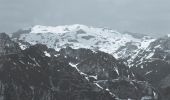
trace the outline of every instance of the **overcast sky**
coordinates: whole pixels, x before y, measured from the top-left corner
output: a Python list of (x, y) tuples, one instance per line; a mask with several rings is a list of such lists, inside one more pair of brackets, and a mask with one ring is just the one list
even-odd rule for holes
[(50, 25), (54, 26), (58, 25), (75, 24), (82, 24), (99, 27), (109, 27), (115, 29), (119, 31), (126, 31), (143, 33), (147, 34), (160, 35), (164, 35), (170, 33), (170, 0), (0, 0), (0, 32), (12, 32), (22, 28), (38, 24), (43, 25)]

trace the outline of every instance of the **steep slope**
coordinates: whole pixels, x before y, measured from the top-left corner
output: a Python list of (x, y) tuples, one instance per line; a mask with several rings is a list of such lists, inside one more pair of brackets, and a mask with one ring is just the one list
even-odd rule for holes
[[(168, 72), (168, 70), (170, 62), (170, 37), (166, 37), (168, 36), (164, 37), (158, 39), (151, 43), (147, 49), (143, 51), (140, 51), (138, 55), (136, 57), (131, 64), (134, 67), (140, 68), (141, 70), (144, 69), (151, 69), (146, 71), (151, 71), (153, 71), (149, 73), (151, 74), (153, 72), (157, 72), (161, 71), (161, 70), (157, 69), (159, 68), (163, 70), (162, 71), (162, 72), (159, 72), (164, 74), (165, 74), (167, 70)], [(141, 73), (145, 75), (147, 73)], [(148, 68), (151, 67), (153, 68)]]
[(98, 87), (96, 84), (91, 83), (86, 80), (84, 76), (83, 76), (74, 68), (68, 64), (66, 60), (61, 60), (55, 57), (51, 58), (47, 56), (47, 53), (43, 53), (47, 50), (47, 46), (37, 45), (29, 48), (17, 54), (12, 54), (0, 56), (0, 96), (1, 100), (113, 100), (115, 99), (113, 95), (112, 95), (107, 91)]
[[(162, 94), (165, 100), (169, 100), (169, 87), (167, 79), (169, 79), (170, 71), (170, 45), (169, 40), (170, 42), (170, 36), (163, 37), (158, 39), (154, 39), (148, 36), (144, 35), (137, 35), (133, 33), (125, 32), (127, 33), (120, 33), (116, 31), (110, 29), (104, 28), (97, 28), (81, 25), (59, 26), (55, 27), (45, 26), (41, 26), (37, 25), (27, 30), (21, 30), (13, 34), (13, 39), (20, 43), (20, 46), (24, 49), (32, 45), (39, 43), (44, 44), (51, 48), (53, 48), (58, 51), (60, 50), (64, 53), (63, 48), (70, 52), (67, 47), (68, 46), (74, 49), (84, 48), (89, 49), (93, 51), (93, 53), (99, 50), (103, 52), (108, 53), (112, 55), (118, 59), (120, 59), (126, 63), (130, 67), (131, 71), (125, 67), (123, 73), (126, 78), (129, 77), (132, 79), (146, 80), (153, 85), (162, 92)], [(103, 63), (105, 55), (101, 57), (96, 55), (100, 53), (99, 52), (95, 55), (89, 57), (87, 61), (79, 62), (83, 59), (75, 60), (76, 58), (70, 55), (78, 52), (73, 50), (69, 55), (73, 60), (70, 64), (79, 68), (82, 72), (92, 76), (92, 80), (95, 80), (96, 76), (101, 80), (103, 77), (108, 80), (110, 78), (116, 79), (122, 74), (119, 68), (112, 66), (114, 70), (110, 72), (110, 67), (105, 67), (104, 72), (102, 68), (104, 64), (106, 66), (114, 64), (106, 60), (107, 64)], [(87, 52), (83, 55), (88, 55), (89, 52)], [(109, 73), (114, 73), (113, 77)], [(62, 55), (68, 55), (66, 52)], [(112, 61), (114, 62), (112, 58), (108, 57)], [(113, 89), (109, 88), (109, 92)], [(85, 52), (80, 50), (79, 52)], [(106, 76), (110, 76), (107, 79)], [(101, 86), (104, 83), (100, 83)]]
[(157, 100), (158, 98), (158, 91), (146, 82), (144, 81), (138, 81), (138, 79), (134, 73), (126, 66), (121, 62), (117, 60), (112, 56), (106, 53), (98, 51), (95, 52), (88, 49), (73, 49), (69, 47), (60, 50), (58, 55), (62, 56), (70, 62), (72, 66), (73, 65), (76, 66), (77, 69), (81, 71), (81, 73), (85, 75), (88, 80), (98, 85), (116, 95), (120, 98), (123, 99), (133, 99), (138, 100), (145, 97), (146, 95), (149, 99), (150, 98)]
[(11, 41), (10, 37), (6, 34), (4, 33), (0, 33), (0, 55), (2, 55), (7, 54), (5, 55), (10, 54), (12, 54), (20, 52), (20, 49), (17, 43), (13, 43), (15, 42)]
[[(142, 54), (145, 52), (150, 52), (150, 55), (145, 56), (146, 60), (151, 58), (150, 57), (153, 52), (153, 50), (148, 50), (149, 46), (155, 39), (152, 38), (144, 35), (136, 36), (135, 34), (127, 32), (128, 33), (120, 33), (116, 31), (110, 29), (104, 28), (98, 28), (90, 27), (83, 25), (58, 26), (54, 27), (48, 26), (42, 26), (38, 25), (26, 30), (21, 30), (12, 34), (12, 39), (17, 41), (22, 49), (24, 49), (30, 46), (30, 45), (39, 44), (44, 44), (48, 46), (49, 48), (53, 48), (58, 51), (69, 46), (72, 48), (76, 49), (83, 48), (89, 49), (95, 52), (99, 50), (110, 54), (117, 58), (122, 59), (126, 62), (129, 67), (133, 67), (132, 69), (136, 74), (139, 74), (139, 77), (136, 78), (139, 79), (146, 80), (142, 78), (143, 74), (146, 79), (145, 74), (147, 75), (150, 71), (151, 70), (147, 71), (140, 70), (140, 68), (144, 68), (138, 63), (140, 62), (144, 62), (143, 57), (144, 57)], [(96, 77), (100, 79), (103, 79), (108, 80), (109, 78), (114, 79), (118, 79), (120, 74), (121, 76), (123, 73), (125, 77), (134, 79), (134, 73), (130, 73), (124, 66), (123, 68), (112, 66), (116, 63), (110, 63), (110, 61), (108, 61), (106, 59), (113, 59), (109, 57), (105, 59), (104, 60), (102, 55), (100, 60), (100, 55), (98, 56), (94, 55), (96, 56), (90, 56), (87, 61), (80, 62), (74, 59), (78, 59), (73, 57), (74, 61), (69, 64), (73, 66), (79, 67), (78, 69), (82, 71), (82, 72), (92, 76), (94, 78), (91, 80), (95, 80)], [(153, 75), (148, 78), (147, 78), (149, 82), (152, 82), (152, 80), (155, 80)], [(148, 69), (153, 69), (153, 67), (150, 67), (155, 64), (154, 62), (149, 65)], [(106, 68), (107, 69), (101, 69), (103, 68), (103, 64), (105, 64)], [(85, 56), (87, 56), (89, 52), (85, 52)], [(114, 70), (110, 72), (110, 68)], [(139, 55), (142, 58), (138, 59)], [(83, 54), (84, 51), (79, 52)], [(133, 66), (138, 66), (138, 65), (141, 67), (135, 67)], [(107, 62), (103, 63), (102, 61), (106, 61)], [(70, 52), (73, 53), (74, 55), (74, 52)]]
[(158, 93), (151, 85), (144, 81), (138, 81), (132, 71), (126, 66), (121, 62), (117, 61), (114, 57), (106, 53), (99, 51), (93, 51), (89, 49), (73, 49), (69, 47), (64, 48), (57, 52), (53, 49), (48, 49), (45, 45), (36, 44), (38, 45), (28, 47), (28, 48), (17, 53), (9, 54), (5, 54), (0, 56), (0, 74), (1, 92), (0, 96), (2, 100), (55, 100), (113, 100), (117, 98), (124, 99), (134, 99), (138, 100), (144, 98), (158, 99)]
[(160, 90), (166, 92), (162, 94), (165, 95), (162, 97), (167, 98), (164, 100), (168, 100), (170, 99), (169, 96), (170, 94), (168, 93), (169, 89), (170, 86), (166, 84), (169, 84), (168, 79), (169, 79), (170, 71), (170, 38), (169, 36), (165, 36), (165, 37), (160, 38), (151, 43), (148, 48), (144, 51), (140, 51), (138, 55), (136, 57), (131, 64), (132, 67), (130, 68), (135, 72), (139, 74), (144, 76), (150, 83), (156, 87), (158, 87)]

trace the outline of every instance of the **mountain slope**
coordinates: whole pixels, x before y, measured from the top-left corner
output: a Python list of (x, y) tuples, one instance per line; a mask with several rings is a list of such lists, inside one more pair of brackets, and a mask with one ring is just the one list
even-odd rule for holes
[[(81, 25), (59, 26), (55, 27), (47, 26), (41, 26), (37, 25), (27, 30), (21, 30), (14, 33), (12, 38), (18, 42), (23, 49), (35, 44), (39, 43), (44, 44), (51, 48), (53, 48), (58, 51), (69, 46), (74, 49), (84, 48), (92, 50), (93, 52), (100, 51), (111, 54), (113, 56), (118, 59), (125, 62), (129, 67), (132, 73), (128, 73), (124, 72), (126, 77), (134, 78), (133, 74), (135, 75), (135, 79), (146, 80), (153, 85), (159, 89), (159, 91), (163, 91), (163, 96), (165, 100), (169, 100), (168, 95), (169, 87), (167, 79), (169, 79), (170, 63), (170, 57), (169, 53), (170, 49), (170, 39), (169, 35), (158, 39), (154, 39), (148, 36), (144, 35), (139, 36), (133, 33), (125, 32), (127, 33), (120, 33), (116, 31), (110, 29), (104, 28), (97, 28)], [(76, 60), (70, 64), (77, 65), (78, 68), (84, 72), (89, 73), (93, 76), (99, 75), (100, 79), (102, 75), (102, 71), (95, 70), (103, 67), (99, 66), (104, 64), (102, 61), (105, 61), (104, 56), (102, 56), (101, 59), (96, 59), (101, 57), (100, 56), (90, 56), (91, 60), (84, 61), (85, 65)], [(121, 75), (117, 68), (113, 67), (114, 71), (116, 72), (114, 76), (115, 76), (119, 73)], [(75, 51), (73, 52), (71, 54), (64, 54), (70, 56), (74, 59), (77, 59), (71, 55), (73, 53), (73, 55)], [(111, 73), (107, 71), (109, 68), (103, 73)], [(91, 65), (94, 66), (94, 69), (91, 68)], [(88, 52), (84, 54), (88, 56)], [(107, 63), (110, 64), (110, 62), (106, 60)], [(126, 67), (122, 67), (126, 69), (125, 71), (127, 71)], [(112, 58), (107, 57), (111, 60)], [(95, 63), (100, 62), (102, 63)]]
[(11, 41), (10, 37), (6, 34), (4, 33), (0, 33), (0, 55), (9, 54), (19, 53), (20, 52), (20, 48), (19, 48), (18, 44), (12, 41)]
[(135, 72), (139, 74), (144, 76), (150, 83), (156, 87), (158, 87), (163, 93), (164, 100), (168, 100), (170, 99), (169, 96), (170, 95), (168, 91), (170, 86), (166, 84), (169, 84), (168, 79), (169, 79), (170, 71), (170, 37), (166, 36), (161, 38), (160, 38), (151, 43), (148, 48), (144, 51), (141, 51), (138, 55), (133, 61), (131, 64), (132, 65), (131, 69)]
[(46, 46), (37, 45), (29, 48), (17, 54), (13, 54), (5, 55), (0, 56), (0, 88), (0, 96), (1, 100), (113, 100), (115, 99), (113, 95), (110, 95), (110, 93), (100, 88), (96, 85), (87, 81), (77, 70), (68, 64), (66, 60), (60, 60), (54, 57), (55, 58), (50, 58), (43, 52), (47, 50)]
[[(146, 96), (157, 99), (158, 94), (157, 90), (147, 83), (148, 82), (142, 81), (138, 81), (138, 79), (134, 73), (126, 66), (120, 61), (116, 60), (113, 56), (103, 52), (97, 51), (95, 52), (88, 49), (73, 49), (69, 47), (66, 48), (59, 51), (60, 56), (62, 56), (78, 68), (81, 72), (83, 74), (86, 76), (89, 81), (90, 79), (90, 81), (98, 84), (103, 88), (110, 91), (112, 93), (113, 93), (122, 99), (137, 99), (137, 100), (145, 97)], [(131, 92), (129, 93), (128, 91), (130, 90)]]
[(117, 98), (124, 99), (136, 99), (136, 100), (144, 98), (153, 98), (157, 99), (158, 93), (151, 85), (144, 81), (138, 81), (137, 79), (131, 70), (121, 62), (117, 60), (112, 56), (106, 53), (99, 51), (93, 51), (89, 49), (73, 49), (69, 47), (63, 48), (59, 51), (55, 51), (54, 49), (48, 49), (45, 45), (36, 44), (38, 45), (31, 46), (26, 49), (14, 54), (5, 54), (0, 56), (0, 64), (1, 62), (0, 72), (1, 94), (1, 98), (5, 100), (40, 100), (85, 100), (113, 100)]

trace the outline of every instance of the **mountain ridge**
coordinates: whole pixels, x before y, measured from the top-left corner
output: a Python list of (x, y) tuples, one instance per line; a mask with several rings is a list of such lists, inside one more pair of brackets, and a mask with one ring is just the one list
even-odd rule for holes
[[(109, 100), (114, 99), (118, 100), (123, 99), (130, 99), (153, 98), (157, 98), (158, 95), (154, 88), (151, 87), (147, 82), (143, 81), (138, 81), (132, 71), (126, 66), (121, 62), (115, 59), (112, 55), (99, 51), (93, 51), (89, 49), (73, 49), (69, 47), (63, 48), (59, 51), (56, 51), (53, 49), (41, 44), (35, 44), (37, 45), (30, 46), (19, 53), (7, 55), (3, 55), (0, 59), (1, 64), (0, 71), (1, 76), (6, 76), (4, 77), (0, 77), (0, 81), (2, 81), (1, 87), (5, 88), (1, 90), (1, 93), (5, 93), (7, 95), (0, 95), (3, 98), (10, 100), (13, 98), (13, 100), (19, 100), (32, 98), (34, 100), (53, 100), (57, 99), (68, 100), (84, 100), (83, 98), (90, 100)], [(22, 97), (22, 90), (26, 96)], [(81, 91), (77, 94), (77, 88)], [(53, 93), (48, 92), (52, 90)], [(130, 89), (133, 92), (129, 92)], [(90, 89), (89, 87), (94, 87)], [(42, 95), (45, 93), (47, 95)], [(6, 84), (6, 87), (3, 85)], [(115, 99), (118, 97), (119, 99)]]
[[(83, 25), (75, 24), (77, 25), (59, 26), (54, 27), (48, 26), (43, 26), (37, 25), (27, 30), (20, 31), (13, 33), (12, 37), (15, 39), (16, 38), (23, 41), (28, 42), (32, 44), (36, 44), (36, 42), (47, 45), (48, 47), (53, 48), (56, 50), (60, 50), (59, 49), (64, 47), (69, 46), (76, 49), (77, 48), (86, 48), (94, 50), (98, 50), (106, 52), (114, 55), (114, 57), (119, 58), (120, 58), (118, 54), (121, 56), (122, 52), (116, 53), (117, 50), (123, 46), (127, 45), (126, 44), (126, 43), (130, 43), (138, 49), (146, 49), (146, 48), (149, 44), (151, 42), (155, 40), (154, 38), (148, 36), (144, 36), (141, 38), (134, 38), (137, 37), (126, 33), (120, 33), (114, 30), (105, 28), (100, 28), (90, 27)], [(127, 56), (130, 55), (132, 54), (127, 54)], [(19, 36), (16, 35), (18, 34)]]

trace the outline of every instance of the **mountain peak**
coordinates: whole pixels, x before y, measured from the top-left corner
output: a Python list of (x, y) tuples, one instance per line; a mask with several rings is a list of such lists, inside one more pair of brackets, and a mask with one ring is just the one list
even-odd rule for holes
[(9, 36), (5, 33), (0, 33), (0, 37), (1, 41), (3, 39), (10, 39)]
[(6, 55), (11, 54), (18, 53), (20, 50), (18, 45), (12, 41), (11, 40), (9, 36), (5, 33), (0, 33), (0, 57), (2, 55)]
[[(114, 30), (107, 28), (99, 28), (83, 25), (78, 24), (74, 24), (74, 25), (53, 26), (48, 26), (36, 25), (31, 28), (30, 31), (17, 32), (13, 34), (13, 38), (17, 38), (19, 40), (30, 43), (32, 45), (39, 43), (37, 44), (42, 44), (46, 45), (50, 48), (53, 48), (58, 51), (59, 50), (68, 46), (69, 46), (75, 49), (82, 48), (84, 48), (94, 50), (98, 50), (111, 54), (115, 54), (118, 49), (122, 47), (128, 45), (126, 44), (131, 44), (138, 48), (142, 49), (146, 49), (150, 43), (151, 41), (152, 43), (153, 39), (148, 37), (149, 36), (143, 36), (143, 38), (138, 38), (131, 34), (125, 33), (124, 34)], [(119, 58), (116, 53), (115, 57), (118, 58)]]
[(75, 31), (81, 29), (85, 29), (83, 30), (89, 29), (89, 27), (84, 25), (76, 24), (72, 24), (74, 25), (70, 25), (56, 26), (48, 26), (36, 25), (31, 28), (32, 29), (31, 33), (65, 33), (71, 31)]
[(31, 33), (60, 33), (75, 32), (81, 30), (86, 31), (84, 32), (97, 33), (109, 33), (107, 32), (114, 33), (120, 33), (116, 31), (108, 28), (100, 28), (89, 26), (78, 24), (72, 24), (74, 25), (70, 25), (56, 26), (48, 26), (36, 25), (31, 28)]
[(169, 37), (170, 37), (170, 34), (166, 35)]

